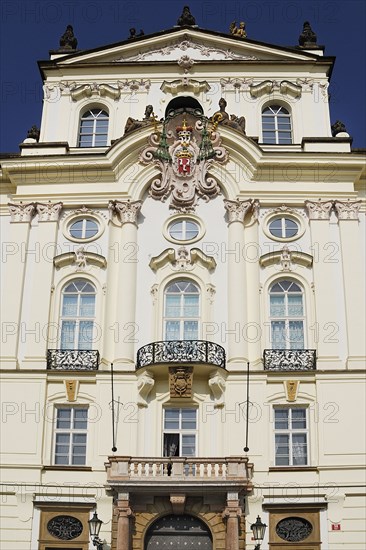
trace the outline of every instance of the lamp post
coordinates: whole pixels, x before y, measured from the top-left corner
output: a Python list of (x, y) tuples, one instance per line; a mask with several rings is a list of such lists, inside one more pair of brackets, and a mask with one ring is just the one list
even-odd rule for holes
[(103, 550), (103, 545), (104, 547), (103, 541), (99, 538), (99, 534), (103, 521), (98, 518), (97, 513), (95, 510), (92, 519), (88, 520), (90, 537), (91, 537), (93, 544), (93, 545), (97, 547), (97, 550)]
[(255, 523), (251, 525), (251, 531), (252, 529), (254, 539), (257, 543), (254, 550), (260, 550), (260, 546), (264, 538), (265, 533), (267, 525), (263, 523), (262, 522), (260, 516), (258, 515)]

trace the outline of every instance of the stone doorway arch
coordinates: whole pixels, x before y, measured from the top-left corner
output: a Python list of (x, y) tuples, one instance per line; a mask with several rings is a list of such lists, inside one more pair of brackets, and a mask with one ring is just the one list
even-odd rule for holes
[(146, 534), (145, 539), (144, 550), (163, 550), (167, 549), (174, 550), (213, 550), (212, 536), (210, 530), (204, 522), (193, 516), (187, 514), (181, 515), (170, 514), (159, 518), (149, 528)]

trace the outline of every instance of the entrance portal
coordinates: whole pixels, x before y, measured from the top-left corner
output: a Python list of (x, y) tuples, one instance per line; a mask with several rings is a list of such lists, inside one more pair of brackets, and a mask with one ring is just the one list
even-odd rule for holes
[(150, 526), (146, 535), (145, 542), (145, 550), (160, 549), (181, 550), (213, 550), (212, 537), (209, 529), (202, 521), (195, 517), (188, 515), (175, 515), (171, 514), (160, 518)]

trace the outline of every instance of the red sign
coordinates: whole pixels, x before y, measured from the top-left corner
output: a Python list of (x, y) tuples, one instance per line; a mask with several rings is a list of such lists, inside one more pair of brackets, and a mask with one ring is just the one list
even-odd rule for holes
[(341, 529), (341, 524), (339, 523), (332, 523), (331, 528), (332, 531), (340, 531)]

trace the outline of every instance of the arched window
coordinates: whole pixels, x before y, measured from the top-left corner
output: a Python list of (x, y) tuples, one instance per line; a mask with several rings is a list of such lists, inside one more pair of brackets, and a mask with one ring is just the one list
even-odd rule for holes
[(282, 106), (278, 105), (271, 105), (264, 108), (262, 112), (262, 123), (263, 143), (268, 144), (292, 144), (292, 133), (291, 116), (288, 110)]
[(199, 313), (199, 299), (200, 295), (198, 287), (190, 281), (186, 280), (181, 280), (173, 283), (168, 286), (165, 291), (164, 318), (164, 340), (172, 341), (177, 340), (198, 340)]
[(94, 321), (95, 317), (95, 298), (96, 292), (94, 286), (86, 280), (82, 279), (75, 279), (64, 287), (62, 294), (61, 319), (61, 337), (60, 348), (64, 350), (72, 349), (79, 350), (88, 350), (92, 349)]
[(107, 146), (109, 117), (107, 112), (99, 108), (95, 108), (87, 111), (83, 114), (80, 121), (79, 138), (78, 143), (79, 147), (100, 147)]
[(303, 291), (298, 284), (290, 280), (282, 280), (273, 284), (270, 290), (270, 309), (271, 337), (272, 349), (304, 349), (304, 314)]

